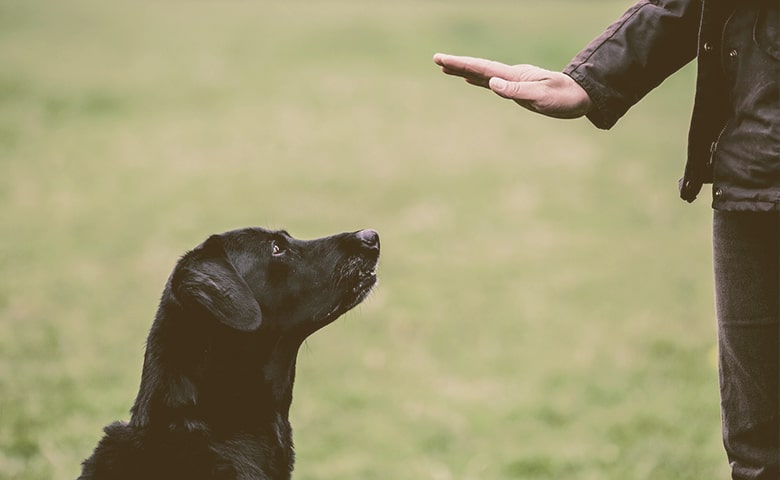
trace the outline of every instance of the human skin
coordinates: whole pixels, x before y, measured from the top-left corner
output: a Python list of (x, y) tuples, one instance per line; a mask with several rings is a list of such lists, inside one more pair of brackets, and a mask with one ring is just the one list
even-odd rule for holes
[(489, 89), (501, 97), (512, 100), (521, 106), (536, 113), (555, 118), (568, 119), (581, 117), (590, 111), (592, 103), (586, 91), (570, 77), (560, 72), (550, 71), (528, 64), (510, 65), (486, 59), (437, 53), (433, 57), (434, 62), (441, 67), (443, 73), (463, 78), (469, 84)]

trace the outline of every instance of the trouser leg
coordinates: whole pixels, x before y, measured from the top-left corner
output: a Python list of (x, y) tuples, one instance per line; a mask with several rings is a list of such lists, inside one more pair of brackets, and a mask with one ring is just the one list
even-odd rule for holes
[(714, 263), (719, 349), (719, 372), (723, 437), (725, 447), (732, 469), (732, 478), (736, 480), (780, 480), (780, 394), (778, 390), (780, 377), (780, 214), (752, 212), (715, 212), (713, 224)]

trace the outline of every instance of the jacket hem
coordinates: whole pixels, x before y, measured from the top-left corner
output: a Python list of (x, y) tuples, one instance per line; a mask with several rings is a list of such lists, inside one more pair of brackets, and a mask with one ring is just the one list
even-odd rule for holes
[(717, 211), (738, 212), (780, 212), (780, 200), (774, 202), (770, 201), (724, 201), (712, 200), (712, 208)]

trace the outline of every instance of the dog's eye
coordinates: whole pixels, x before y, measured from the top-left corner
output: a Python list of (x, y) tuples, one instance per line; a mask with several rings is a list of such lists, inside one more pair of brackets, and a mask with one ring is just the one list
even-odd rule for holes
[(273, 240), (272, 245), (272, 255), (275, 256), (281, 256), (285, 254), (286, 252), (286, 247), (278, 242)]

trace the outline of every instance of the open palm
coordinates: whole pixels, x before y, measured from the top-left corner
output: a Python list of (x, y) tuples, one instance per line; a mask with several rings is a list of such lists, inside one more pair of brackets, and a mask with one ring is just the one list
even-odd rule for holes
[(464, 78), (470, 84), (489, 89), (504, 98), (511, 99), (523, 107), (535, 112), (555, 118), (577, 118), (587, 113), (592, 105), (590, 98), (583, 88), (570, 77), (562, 73), (547, 70), (531, 65), (508, 65), (495, 61), (479, 58), (441, 54), (437, 53), (433, 58), (435, 63), (442, 67), (443, 73)]

